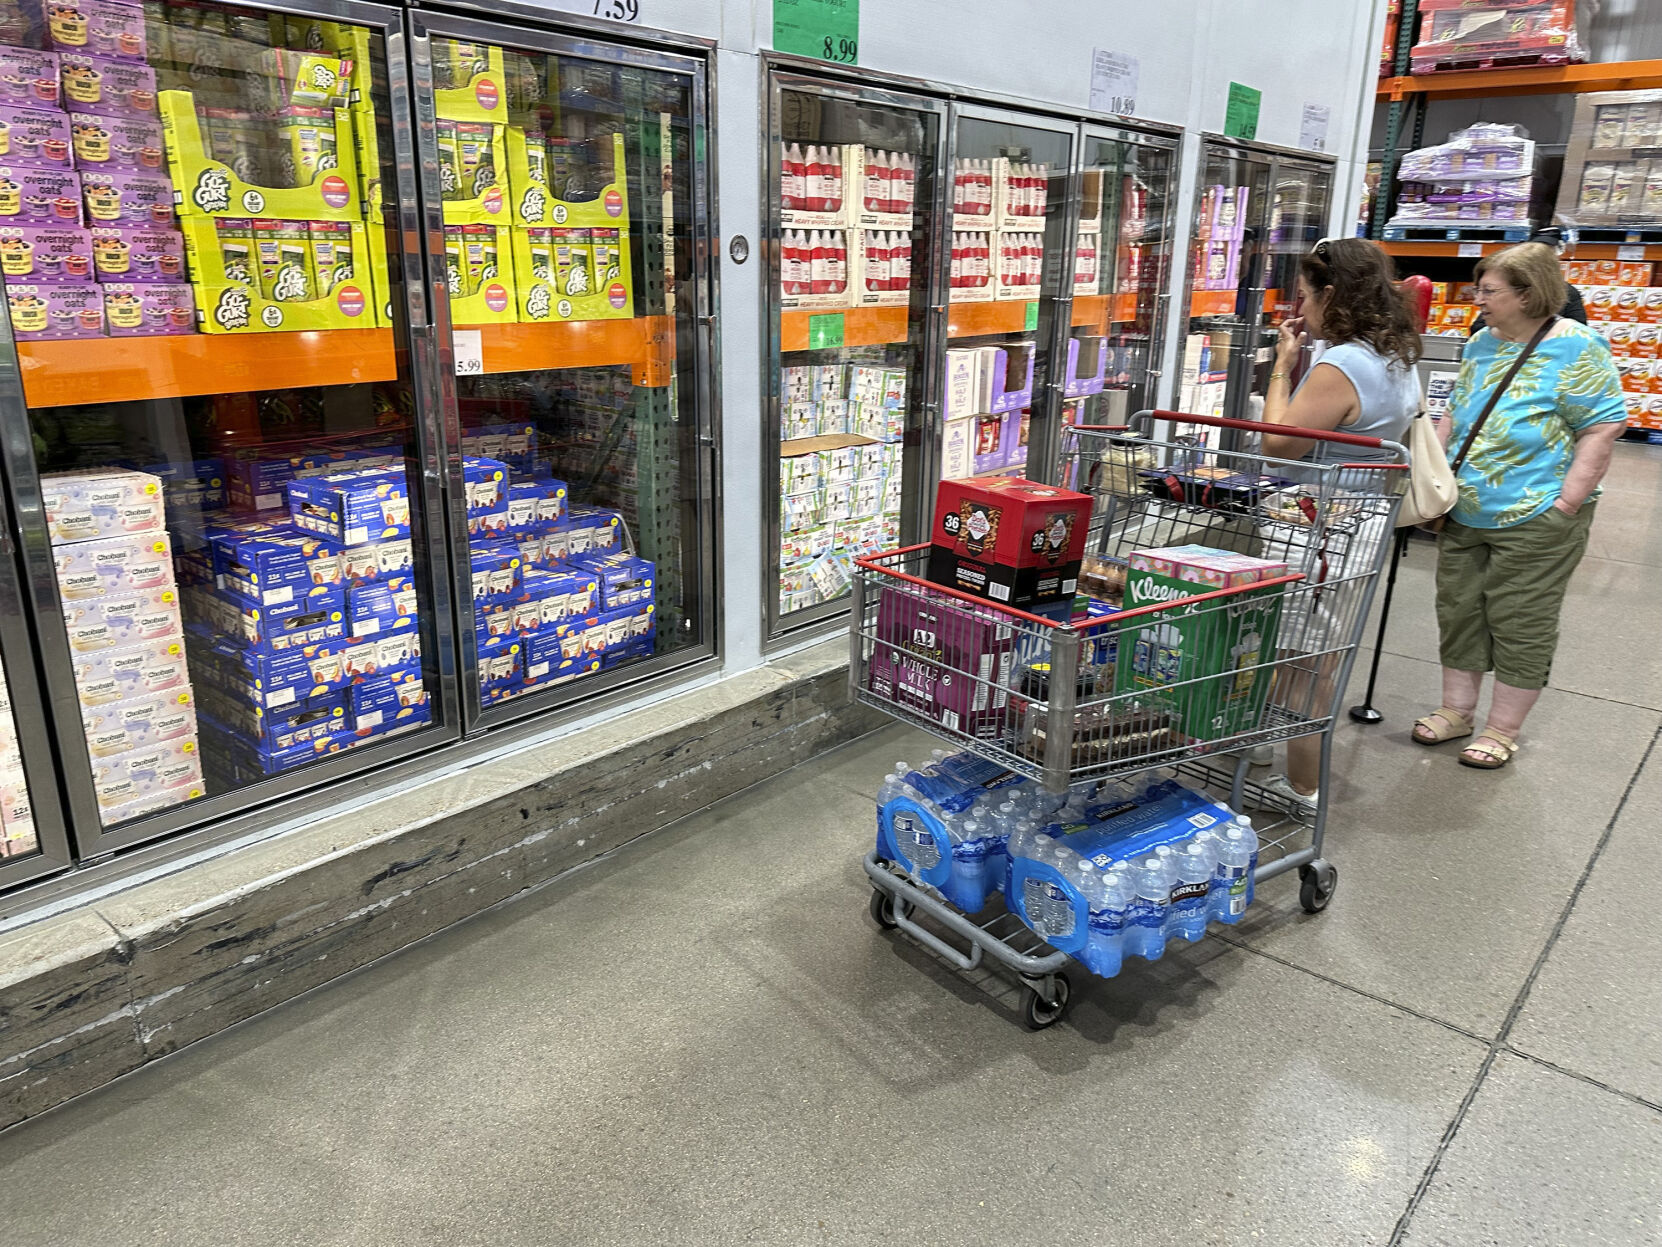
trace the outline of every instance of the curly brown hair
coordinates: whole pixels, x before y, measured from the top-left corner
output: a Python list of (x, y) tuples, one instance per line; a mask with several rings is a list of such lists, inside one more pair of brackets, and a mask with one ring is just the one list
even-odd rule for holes
[(1355, 238), (1324, 240), (1300, 260), (1300, 274), (1315, 292), (1331, 287), (1321, 317), (1323, 338), (1335, 344), (1352, 341), (1365, 341), (1388, 360), (1411, 366), (1421, 357), (1421, 343), (1408, 300), (1395, 282), (1393, 260), (1373, 242)]

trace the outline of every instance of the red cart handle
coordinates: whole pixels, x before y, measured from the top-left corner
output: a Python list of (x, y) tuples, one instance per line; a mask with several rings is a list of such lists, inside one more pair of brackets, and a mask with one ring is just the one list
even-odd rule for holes
[(1320, 431), (1289, 426), (1223, 417), (1214, 417), (1163, 410), (1155, 410), (1148, 413), (1151, 418), (1177, 423), (1196, 424), (1312, 440), (1359, 446), (1371, 449), (1381, 449), (1386, 445), (1381, 439), (1364, 435)]

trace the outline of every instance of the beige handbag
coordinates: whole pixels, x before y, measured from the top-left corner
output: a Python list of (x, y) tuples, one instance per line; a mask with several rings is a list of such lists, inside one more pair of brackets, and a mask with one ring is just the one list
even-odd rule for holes
[(1539, 328), (1522, 350), (1489, 398), (1456, 457), (1451, 464), (1429, 417), (1422, 411), (1411, 421), (1406, 444), (1410, 453), (1409, 484), (1398, 512), (1397, 526), (1418, 526), (1433, 532), (1441, 531), (1446, 517), (1458, 500), (1457, 476), (1484, 424), (1524, 364), (1557, 322), (1558, 317), (1549, 317)]

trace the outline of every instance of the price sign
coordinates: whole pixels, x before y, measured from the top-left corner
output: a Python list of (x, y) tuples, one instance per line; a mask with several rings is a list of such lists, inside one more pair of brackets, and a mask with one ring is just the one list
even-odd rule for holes
[(482, 331), (478, 329), (455, 329), (452, 333), (455, 376), (477, 376), (483, 374), (482, 345)]
[(1480, 258), (1482, 254), (1482, 244), (1477, 242), (1466, 242), (1458, 244), (1457, 255), (1461, 258)]
[(1229, 85), (1224, 132), (1227, 137), (1246, 140), (1255, 139), (1262, 99), (1262, 91), (1231, 81)]
[(1329, 107), (1306, 103), (1302, 112), (1300, 146), (1318, 152), (1327, 151), (1329, 125), (1331, 114)]
[(809, 316), (809, 349), (818, 349), (843, 346), (845, 339), (845, 315), (839, 312)]
[(641, 22), (641, 0), (542, 0), (539, 7), (633, 24)]
[(1096, 48), (1093, 53), (1090, 89), (1090, 107), (1093, 111), (1121, 115), (1134, 115), (1136, 111), (1140, 71), (1139, 58), (1122, 53)]
[(1617, 261), (1643, 261), (1645, 257), (1645, 247), (1641, 245), (1625, 245), (1617, 247)]
[(858, 64), (859, 0), (773, 0), (774, 46), (778, 51), (845, 64)]
[(1033, 331), (1037, 329), (1039, 304), (1036, 300), (1026, 302), (1025, 319), (1025, 331)]

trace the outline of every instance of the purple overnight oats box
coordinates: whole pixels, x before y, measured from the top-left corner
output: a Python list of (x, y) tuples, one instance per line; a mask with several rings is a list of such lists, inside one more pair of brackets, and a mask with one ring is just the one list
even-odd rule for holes
[(90, 280), (93, 260), (92, 240), (86, 230), (72, 228), (60, 229), (48, 226), (0, 225), (0, 269), (6, 283), (36, 284), (70, 282), (83, 283)]
[(186, 283), (153, 283), (105, 282), (103, 286), (105, 315), (110, 336), (153, 336), (196, 332), (195, 306), (191, 286)]
[(886, 588), (880, 596), (876, 644), (870, 666), (869, 687), (875, 694), (969, 735), (990, 736), (1001, 730), (1008, 703), (1007, 690), (1015, 640), (1012, 621), (993, 612), (947, 598), (921, 598)]
[(144, 172), (156, 177), (162, 168), (164, 153), (161, 122), (154, 118), (105, 116), (77, 111), (69, 114), (76, 166), (81, 170), (104, 169)]
[(103, 287), (95, 282), (54, 284), (7, 284), (5, 291), (15, 339), (20, 341), (104, 336)]
[(0, 223), (66, 227), (79, 227), (82, 223), (82, 189), (79, 175), (69, 171), (26, 168), (0, 164)]
[[(156, 114), (156, 80), (154, 71), (145, 64), (85, 54), (64, 54), (60, 59), (63, 106), (73, 111), (110, 116), (133, 116), (154, 118)], [(0, 92), (5, 84), (0, 80)]]
[(58, 86), (59, 58), (56, 54), (27, 48), (0, 47), (0, 103), (51, 108), (60, 107)]
[(186, 280), (185, 250), (182, 235), (175, 230), (123, 227), (96, 227), (89, 231), (94, 276), (101, 281), (153, 283), (177, 283)]
[(168, 177), (106, 169), (82, 170), (81, 178), (88, 226), (175, 227), (173, 186)]
[(0, 156), (10, 165), (65, 170), (71, 168), (71, 137), (67, 114), (55, 109), (0, 105)]
[(48, 41), (52, 49), (60, 53), (85, 53), (140, 62), (146, 60), (146, 38), (144, 12), (139, 4), (108, 0), (43, 0), (46, 11)]

